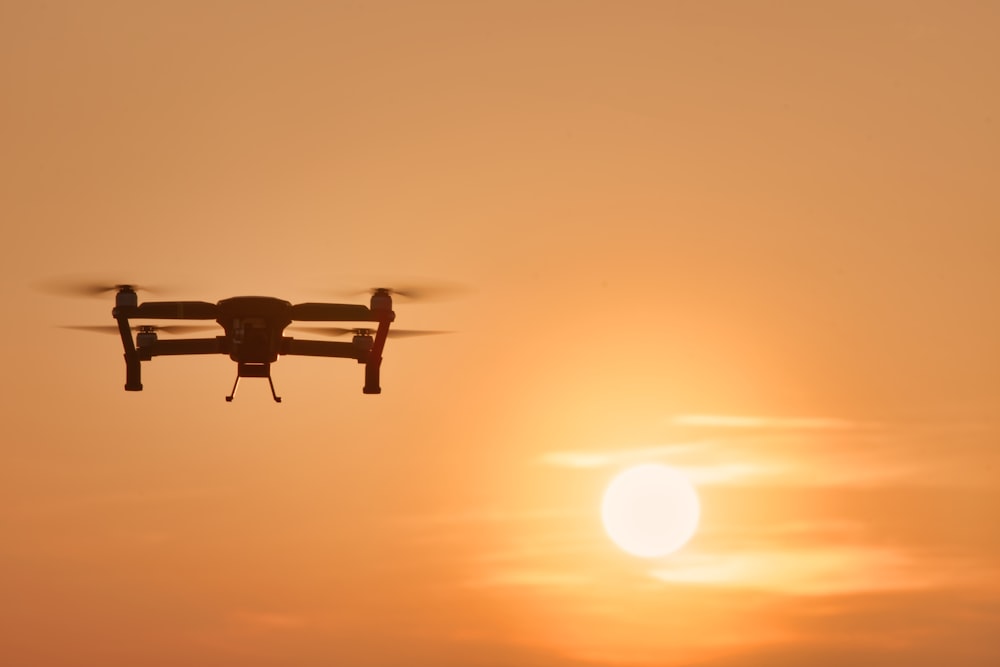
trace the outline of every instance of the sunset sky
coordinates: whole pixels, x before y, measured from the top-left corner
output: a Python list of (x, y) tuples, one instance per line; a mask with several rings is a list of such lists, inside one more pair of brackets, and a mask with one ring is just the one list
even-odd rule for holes
[[(0, 456), (0, 664), (22, 667), (326, 667), (591, 667), (996, 666), (1000, 660), (1000, 2), (968, 2), (218, 1), (0, 0), (0, 296), (3, 300)], [(453, 300), (396, 304), (398, 327), (456, 331), (454, 335), (388, 341), (379, 396), (362, 395), (363, 369), (350, 360), (284, 357), (272, 369), (280, 406), (261, 380), (245, 379), (233, 404), (225, 402), (236, 368), (225, 356), (158, 358), (143, 364), (144, 392), (126, 393), (120, 340), (58, 327), (110, 323), (114, 296), (68, 299), (38, 285), (75, 279), (160, 285), (147, 299), (207, 300), (259, 294), (295, 301), (336, 301), (343, 290), (422, 281), (463, 287)], [(703, 512), (694, 539), (673, 555), (649, 559), (628, 555), (609, 540), (600, 521), (601, 494), (618, 471), (643, 462), (670, 465), (695, 483)]]

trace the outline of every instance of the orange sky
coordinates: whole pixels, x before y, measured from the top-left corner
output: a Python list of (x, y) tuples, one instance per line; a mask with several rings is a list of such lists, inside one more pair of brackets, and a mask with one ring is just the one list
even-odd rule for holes
[[(0, 2), (0, 204), (4, 430), (0, 452), (0, 663), (37, 666), (530, 666), (992, 665), (1000, 663), (1000, 535), (994, 507), (1000, 507), (1000, 190), (1000, 7), (982, 2), (96, 2)], [(64, 299), (32, 288), (64, 275), (165, 285), (164, 298), (214, 301), (243, 293), (317, 302), (344, 288), (426, 279), (467, 285), (463, 299), (396, 306), (399, 327), (457, 329), (458, 335), (388, 342), (379, 397), (361, 395), (362, 371), (346, 360), (284, 358), (273, 369), (281, 406), (260, 381), (245, 380), (235, 403), (224, 403), (236, 367), (225, 358), (157, 358), (144, 366), (144, 393), (125, 393), (120, 341), (55, 326), (109, 323), (113, 299)], [(677, 467), (697, 484), (703, 507), (701, 528), (682, 552), (652, 561), (627, 556), (606, 539), (598, 516), (601, 493), (618, 469), (652, 460)]]

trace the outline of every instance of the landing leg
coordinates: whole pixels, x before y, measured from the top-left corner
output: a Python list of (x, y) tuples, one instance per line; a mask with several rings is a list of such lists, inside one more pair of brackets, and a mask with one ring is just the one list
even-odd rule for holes
[(275, 389), (270, 375), (268, 375), (268, 380), (274, 401), (280, 403), (282, 399), (276, 395)]
[(380, 379), (380, 359), (370, 359), (366, 362), (365, 375), (365, 384), (362, 390), (364, 394), (381, 394)]
[(125, 356), (126, 366), (126, 382), (124, 387), (126, 391), (140, 391), (144, 388), (141, 382), (141, 367), (139, 357), (134, 353), (130, 354), (126, 352)]
[(232, 402), (234, 398), (240, 378), (239, 374), (237, 374), (236, 379), (233, 386), (230, 394), (225, 397), (227, 402)]

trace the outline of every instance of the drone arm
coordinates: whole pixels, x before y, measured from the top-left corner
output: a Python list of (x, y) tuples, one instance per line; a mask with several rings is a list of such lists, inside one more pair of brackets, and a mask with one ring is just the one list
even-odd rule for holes
[(216, 304), (202, 301), (164, 301), (162, 302), (145, 302), (129, 309), (128, 316), (135, 318), (158, 319), (216, 320), (218, 316), (218, 308)]
[(295, 321), (357, 322), (378, 321), (380, 317), (366, 306), (353, 304), (305, 303), (301, 303), (291, 306), (291, 318)]
[(221, 336), (213, 338), (183, 339), (158, 340), (150, 345), (139, 348), (138, 353), (143, 360), (148, 360), (156, 356), (192, 355), (221, 353), (225, 351), (223, 345), (225, 338)]
[(286, 355), (314, 356), (319, 357), (332, 357), (362, 359), (365, 351), (352, 343), (332, 341), (324, 341), (289, 338), (283, 338), (281, 354)]

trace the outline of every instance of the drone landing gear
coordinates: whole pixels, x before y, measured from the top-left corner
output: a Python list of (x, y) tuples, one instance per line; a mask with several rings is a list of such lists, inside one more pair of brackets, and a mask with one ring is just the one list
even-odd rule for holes
[(141, 368), (140, 361), (137, 355), (125, 353), (126, 371), (126, 382), (124, 387), (126, 391), (142, 391), (143, 387), (141, 380)]
[(236, 378), (230, 394), (225, 397), (227, 402), (232, 402), (235, 396), (239, 381), (241, 377), (263, 377), (267, 378), (274, 401), (280, 403), (282, 399), (276, 394), (273, 382), (270, 373), (270, 363), (259, 364), (247, 363), (239, 362), (238, 369)]

